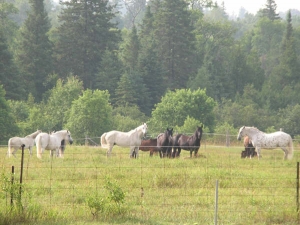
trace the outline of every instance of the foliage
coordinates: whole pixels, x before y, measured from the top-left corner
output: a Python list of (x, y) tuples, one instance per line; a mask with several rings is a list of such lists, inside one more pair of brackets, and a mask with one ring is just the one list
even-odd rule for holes
[(200, 121), (195, 119), (196, 118), (192, 118), (188, 116), (184, 122), (183, 126), (179, 127), (180, 126), (175, 126), (174, 129), (176, 133), (182, 133), (189, 134), (194, 133), (197, 127), (197, 126), (201, 126), (202, 125)]
[(4, 90), (2, 85), (0, 85), (0, 128), (1, 126), (0, 133), (0, 143), (3, 144), (7, 144), (7, 141), (16, 134), (17, 134), (19, 130), (16, 124), (10, 108), (8, 103), (5, 98), (5, 90)]
[(70, 112), (67, 119), (67, 122), (64, 127), (70, 130), (74, 139), (76, 143), (84, 144), (84, 137), (99, 137), (101, 134), (110, 130), (112, 126), (112, 108), (109, 102), (109, 94), (107, 91), (95, 90), (93, 91), (87, 88), (79, 98), (73, 101)]
[[(118, 181), (113, 181), (108, 177), (105, 178), (106, 181), (104, 187), (108, 193), (106, 197), (100, 197), (98, 193), (89, 196), (86, 201), (94, 218), (98, 218), (99, 214), (101, 214), (104, 216), (108, 214), (124, 214), (124, 211), (122, 211), (122, 206), (125, 202), (125, 194), (120, 186), (117, 182)], [(116, 204), (116, 209), (115, 207), (111, 204)], [(106, 194), (102, 194), (102, 196), (104, 195)]]
[(5, 206), (8, 208), (6, 209), (8, 213), (5, 215), (0, 215), (0, 224), (7, 224), (22, 223), (30, 221), (35, 220), (40, 216), (40, 209), (37, 204), (32, 202), (32, 193), (28, 191), (28, 190), (24, 184), (17, 183), (16, 178), (14, 173), (11, 178), (7, 177), (4, 173), (2, 173), (0, 183), (1, 186), (0, 199), (10, 198), (11, 202)]
[(5, 32), (5, 27), (4, 27), (0, 25), (0, 79), (1, 83), (6, 91), (6, 98), (9, 99), (13, 99), (15, 100), (22, 99), (24, 94), (24, 86), (22, 85), (21, 78), (20, 74), (14, 62), (12, 53), (9, 50), (9, 48), (6, 36), (4, 32)]
[(50, 21), (47, 13), (44, 7), (44, 0), (29, 0), (31, 7), (27, 18), (22, 27), (21, 32), (21, 38), (17, 54), (17, 62), (21, 72), (23, 81), (26, 87), (26, 91), (32, 93), (37, 101), (41, 101), (43, 95), (49, 88), (47, 82), (45, 82), (45, 78), (53, 71), (52, 44), (49, 39), (47, 34), (51, 27)]
[(213, 127), (215, 122), (214, 120), (213, 109), (216, 104), (214, 100), (206, 95), (206, 91), (200, 89), (193, 91), (189, 89), (182, 89), (180, 90), (170, 91), (162, 98), (161, 102), (157, 104), (155, 110), (153, 110), (151, 119), (150, 120), (151, 127), (156, 131), (162, 131), (169, 127), (182, 126), (187, 118), (188, 116), (202, 122), (204, 126), (208, 127), (211, 130)]
[(163, 63), (163, 67), (166, 72), (165, 77), (168, 82), (166, 86), (172, 90), (178, 88), (185, 88), (187, 80), (185, 76), (190, 76), (196, 74), (196, 65), (194, 47), (194, 42), (195, 38), (193, 32), (193, 28), (191, 24), (191, 15), (187, 3), (183, 0), (163, 0), (154, 15), (154, 20), (153, 24), (154, 28), (154, 38), (157, 45), (159, 60)]
[(126, 106), (117, 107), (113, 109), (113, 119), (114, 117), (112, 128), (113, 129), (126, 132), (148, 121), (148, 117), (143, 113), (142, 113), (136, 105), (130, 106), (126, 105)]
[(99, 66), (106, 50), (113, 51), (117, 49), (117, 45), (120, 39), (119, 32), (112, 20), (115, 16), (113, 5), (108, 4), (108, 0), (101, 1), (97, 0), (80, 1), (72, 0), (70, 1), (61, 1), (62, 9), (59, 19), (60, 25), (57, 29), (58, 40), (55, 44), (55, 54), (57, 61), (56, 67), (61, 77), (63, 77), (71, 73), (77, 75), (83, 82), (84, 88), (94, 89), (96, 75), (99, 71)]

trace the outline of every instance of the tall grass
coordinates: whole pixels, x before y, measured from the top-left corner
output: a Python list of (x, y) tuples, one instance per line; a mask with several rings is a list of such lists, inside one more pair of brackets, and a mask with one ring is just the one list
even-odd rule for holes
[(0, 224), (83, 224), (214, 224), (215, 200), (215, 189), (216, 179), (219, 183), (218, 210), (218, 224), (298, 224), (297, 218), (296, 191), (296, 166), (300, 156), (296, 146), (293, 160), (283, 162), (283, 152), (279, 150), (262, 150), (263, 159), (241, 159), (240, 154), (243, 149), (241, 146), (221, 147), (206, 144), (200, 147), (200, 157), (191, 159), (188, 151), (182, 151), (181, 157), (177, 159), (161, 159), (156, 155), (150, 158), (148, 152), (141, 152), (138, 159), (129, 159), (129, 149), (114, 146), (112, 157), (106, 158), (106, 150), (99, 147), (77, 146), (67, 146), (64, 158), (50, 158), (46, 150), (41, 161), (34, 154), (31, 158), (25, 150), (21, 209), (15, 206), (17, 200), (14, 198), (14, 205), (10, 205), (10, 197), (13, 190), (5, 187), (10, 186), (11, 166), (15, 165), (15, 185), (18, 185), (20, 169), (21, 150), (17, 152), (17, 158), (6, 158), (7, 147), (0, 148), (1, 162)]

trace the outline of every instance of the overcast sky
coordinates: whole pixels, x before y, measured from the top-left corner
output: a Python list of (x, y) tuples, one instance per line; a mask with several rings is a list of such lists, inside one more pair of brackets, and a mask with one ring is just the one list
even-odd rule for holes
[[(226, 11), (228, 15), (238, 15), (239, 11), (241, 7), (245, 8), (247, 11), (253, 14), (256, 14), (259, 9), (264, 7), (267, 1), (265, 0), (217, 0), (217, 1), (220, 6), (222, 2), (224, 2)], [(280, 12), (285, 12), (290, 9), (298, 9), (300, 12), (300, 0), (275, 0), (275, 2), (277, 6), (277, 13)]]

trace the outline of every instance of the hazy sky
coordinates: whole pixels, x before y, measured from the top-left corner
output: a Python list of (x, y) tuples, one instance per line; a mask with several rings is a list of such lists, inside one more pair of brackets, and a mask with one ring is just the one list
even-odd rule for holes
[[(255, 14), (260, 8), (264, 8), (265, 5), (267, 1), (265, 0), (217, 0), (218, 4), (222, 5), (220, 4), (224, 1), (226, 11), (228, 15), (232, 15), (233, 14), (238, 15), (239, 11), (241, 7), (245, 8), (248, 12)], [(285, 12), (290, 9), (298, 9), (300, 12), (300, 0), (275, 0), (275, 2), (277, 6), (277, 13), (280, 12)]]

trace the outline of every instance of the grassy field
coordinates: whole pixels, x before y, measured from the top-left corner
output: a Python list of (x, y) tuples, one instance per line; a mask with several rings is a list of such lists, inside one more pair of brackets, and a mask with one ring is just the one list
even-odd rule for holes
[[(19, 150), (16, 158), (6, 158), (6, 146), (0, 148), (1, 162), (0, 224), (147, 224), (214, 224), (216, 181), (218, 181), (218, 224), (297, 224), (296, 183), (297, 162), (300, 158), (299, 149), (295, 145), (294, 159), (289, 161), (283, 161), (283, 152), (279, 150), (262, 150), (263, 158), (259, 160), (255, 159), (241, 159), (240, 154), (243, 149), (240, 142), (238, 146), (227, 147), (202, 144), (200, 151), (200, 157), (191, 159), (188, 151), (182, 151), (181, 157), (176, 159), (160, 159), (157, 155), (151, 158), (148, 152), (140, 152), (139, 159), (129, 159), (129, 149), (114, 146), (112, 158), (106, 158), (106, 150), (99, 147), (75, 146), (67, 146), (64, 158), (50, 158), (48, 151), (44, 153), (42, 160), (37, 159), (34, 148), (34, 154), (31, 158), (25, 150), (21, 206), (18, 204), (19, 184), (21, 151)], [(11, 165), (15, 165), (15, 185), (11, 185)], [(10, 201), (12, 192), (15, 196), (14, 205), (12, 211)]]

